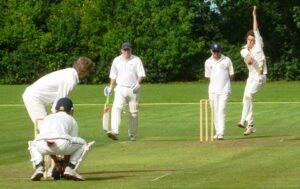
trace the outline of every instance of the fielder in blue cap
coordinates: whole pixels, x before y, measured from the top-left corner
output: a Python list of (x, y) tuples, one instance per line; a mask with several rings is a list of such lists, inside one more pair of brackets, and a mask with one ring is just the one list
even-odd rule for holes
[(213, 43), (210, 49), (211, 55), (205, 62), (205, 77), (209, 79), (209, 90), (208, 88), (209, 97), (214, 115), (214, 124), (216, 133), (213, 139), (220, 140), (224, 140), (225, 128), (226, 109), (227, 101), (228, 97), (231, 92), (231, 79), (233, 78), (234, 72), (233, 65), (231, 59), (221, 53), (221, 45), (217, 43)]
[(216, 43), (213, 43), (211, 46), (211, 50), (214, 51), (221, 51), (221, 47), (220, 44)]

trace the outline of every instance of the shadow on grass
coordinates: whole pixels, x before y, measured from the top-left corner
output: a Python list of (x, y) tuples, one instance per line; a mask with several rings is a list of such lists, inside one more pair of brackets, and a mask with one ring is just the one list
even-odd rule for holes
[(85, 172), (81, 174), (86, 176), (86, 180), (108, 180), (121, 179), (129, 177), (133, 177), (139, 174), (136, 173), (140, 173), (157, 172), (164, 172), (175, 171), (173, 170), (118, 170), (114, 171), (108, 171), (90, 172)]
[(90, 177), (86, 178), (86, 181), (102, 181), (109, 180), (122, 179), (127, 177), (131, 177), (129, 176), (109, 176), (105, 177)]
[(236, 138), (235, 139), (243, 140), (254, 139), (267, 138), (271, 138), (286, 137), (290, 137), (290, 135), (262, 135), (256, 136), (255, 134), (251, 134), (251, 135), (244, 136)]
[(253, 134), (251, 135), (243, 136), (235, 138), (236, 139), (242, 140), (246, 140), (255, 138), (259, 139), (260, 138), (271, 138), (275, 136), (265, 135), (256, 136)]

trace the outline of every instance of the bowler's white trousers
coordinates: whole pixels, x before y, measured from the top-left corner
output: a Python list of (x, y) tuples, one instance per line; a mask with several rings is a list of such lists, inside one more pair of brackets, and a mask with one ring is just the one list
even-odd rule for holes
[(253, 102), (254, 95), (258, 92), (265, 83), (266, 81), (266, 75), (261, 75), (259, 78), (251, 77), (248, 78), (247, 81), (244, 92), (243, 99), (243, 105), (242, 114), (240, 122), (243, 123), (246, 121), (247, 121), (248, 125), (253, 125)]

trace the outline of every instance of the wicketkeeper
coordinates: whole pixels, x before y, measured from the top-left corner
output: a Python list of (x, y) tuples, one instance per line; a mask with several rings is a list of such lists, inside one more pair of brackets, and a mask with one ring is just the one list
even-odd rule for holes
[[(29, 146), (28, 150), (30, 150), (31, 160), (34, 164), (36, 168), (30, 180), (39, 181), (43, 176), (44, 168), (43, 155), (49, 155), (54, 159), (55, 163), (60, 165), (61, 170), (56, 170), (63, 172), (64, 177), (67, 179), (80, 180), (84, 180), (84, 177), (82, 176), (76, 171), (80, 163), (83, 161), (94, 142), (87, 143), (84, 139), (78, 137), (78, 126), (76, 120), (72, 117), (73, 113), (73, 105), (72, 101), (68, 98), (62, 98), (58, 100), (55, 108), (57, 112), (53, 114), (46, 116), (40, 126), (39, 130), (39, 134), (35, 137), (34, 141), (28, 141)], [(56, 155), (64, 155), (64, 160), (58, 159)]]

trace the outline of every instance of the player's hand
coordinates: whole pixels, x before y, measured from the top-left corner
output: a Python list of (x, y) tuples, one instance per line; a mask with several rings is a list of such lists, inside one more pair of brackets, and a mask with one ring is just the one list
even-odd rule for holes
[(141, 84), (137, 83), (133, 85), (132, 88), (134, 94), (135, 94), (139, 91), (140, 87), (140, 85)]
[(104, 89), (104, 96), (106, 96), (106, 97), (111, 95), (112, 93), (112, 87), (110, 86), (106, 86)]
[(256, 16), (256, 6), (253, 6), (253, 16)]
[(247, 55), (249, 56), (246, 56), (244, 60), (246, 64), (251, 65), (252, 65), (253, 61), (251, 56)]

